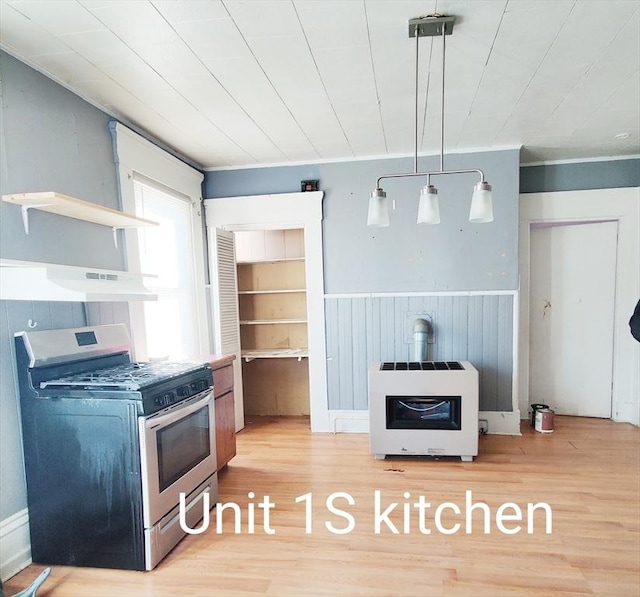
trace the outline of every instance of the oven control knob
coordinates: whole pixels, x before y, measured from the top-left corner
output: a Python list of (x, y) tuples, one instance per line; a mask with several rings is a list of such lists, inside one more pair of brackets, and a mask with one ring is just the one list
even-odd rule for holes
[(200, 392), (206, 389), (207, 387), (207, 382), (204, 380), (199, 380), (191, 383), (191, 388), (194, 393)]
[(155, 397), (155, 403), (160, 406), (169, 406), (175, 402), (175, 396), (173, 392), (169, 392), (161, 396)]
[(177, 390), (177, 395), (182, 398), (187, 397), (190, 395), (190, 390), (188, 385), (183, 385), (185, 386), (180, 386)]

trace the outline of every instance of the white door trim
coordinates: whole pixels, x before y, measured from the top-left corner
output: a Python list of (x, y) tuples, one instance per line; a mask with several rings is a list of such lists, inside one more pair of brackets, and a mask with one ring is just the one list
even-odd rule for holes
[(303, 228), (304, 233), (308, 323), (310, 419), (312, 431), (326, 432), (331, 430), (327, 394), (323, 263), (322, 224), (322, 207), (323, 191), (208, 199), (204, 200), (207, 229), (220, 228), (231, 231)]
[(617, 421), (625, 421), (640, 425), (640, 344), (634, 340), (629, 331), (628, 320), (640, 295), (640, 194), (640, 187), (627, 188), (524, 194), (520, 195), (519, 266), (520, 277), (519, 358), (518, 390), (520, 411), (524, 417), (528, 411), (529, 397), (529, 299), (530, 277), (530, 232), (532, 224), (545, 223), (594, 222), (604, 220), (617, 220), (619, 228), (617, 257), (612, 400), (612, 418)]

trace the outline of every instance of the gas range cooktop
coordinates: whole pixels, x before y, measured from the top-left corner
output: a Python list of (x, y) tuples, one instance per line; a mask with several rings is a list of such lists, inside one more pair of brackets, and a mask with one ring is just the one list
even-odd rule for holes
[(207, 363), (186, 360), (166, 361), (132, 362), (130, 341), (125, 326), (121, 324), (33, 332), (30, 330), (16, 334), (16, 350), (34, 398), (58, 400), (76, 400), (95, 401), (96, 408), (106, 407), (106, 402), (126, 401), (134, 405), (139, 414), (151, 414), (184, 401), (198, 398), (213, 387), (212, 371)]
[(152, 362), (132, 362), (102, 369), (74, 374), (41, 382), (40, 388), (62, 388), (116, 390), (127, 391), (139, 391), (154, 385), (191, 372), (201, 370), (206, 367), (203, 363), (187, 361), (168, 362), (164, 361), (156, 361)]

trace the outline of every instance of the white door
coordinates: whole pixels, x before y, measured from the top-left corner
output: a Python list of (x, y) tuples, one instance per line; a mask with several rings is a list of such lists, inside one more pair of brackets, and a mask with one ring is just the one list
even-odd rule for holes
[(237, 293), (237, 278), (234, 233), (215, 228), (211, 237), (209, 250), (210, 260), (210, 275), (212, 294), (212, 303), (214, 334), (214, 351), (218, 354), (235, 354), (237, 359), (233, 362), (234, 378), (234, 394), (236, 431), (241, 430), (244, 426), (243, 388), (241, 366), (241, 349), (239, 325), (239, 315)]
[(598, 222), (535, 228), (531, 229), (530, 322), (530, 403), (546, 403), (559, 414), (611, 418), (613, 341), (617, 234), (617, 222)]

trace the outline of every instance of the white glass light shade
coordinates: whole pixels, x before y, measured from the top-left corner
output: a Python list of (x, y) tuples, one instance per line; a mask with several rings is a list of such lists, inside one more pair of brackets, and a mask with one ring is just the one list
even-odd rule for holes
[(384, 227), (389, 226), (389, 212), (386, 192), (381, 189), (376, 189), (371, 192), (369, 201), (368, 212), (367, 226), (376, 227)]
[(484, 181), (476, 183), (474, 188), (469, 216), (470, 223), (487, 223), (493, 221), (492, 194), (492, 188), (490, 184)]
[(439, 205), (437, 192), (437, 188), (432, 185), (425, 185), (421, 190), (420, 197), (417, 220), (417, 224), (439, 224), (440, 220)]

